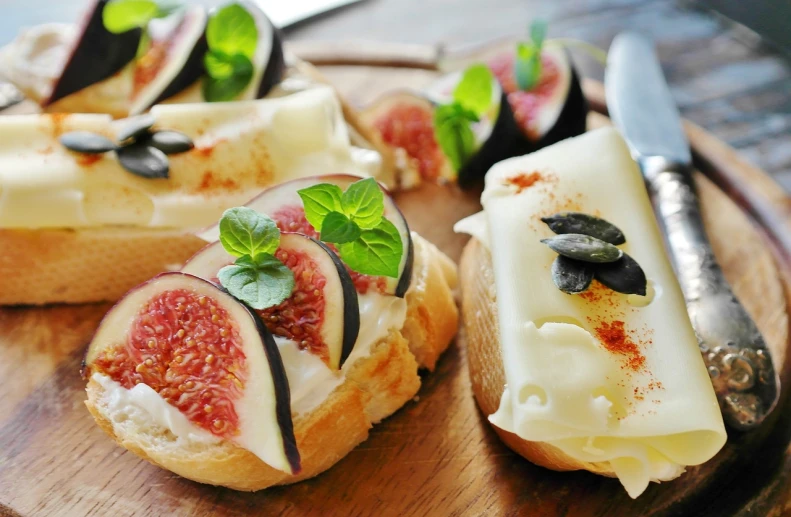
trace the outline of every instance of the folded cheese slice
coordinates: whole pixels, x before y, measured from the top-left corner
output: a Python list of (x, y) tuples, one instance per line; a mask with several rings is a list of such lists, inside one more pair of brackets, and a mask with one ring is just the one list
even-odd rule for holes
[(0, 228), (71, 228), (117, 225), (145, 227), (198, 228), (213, 224), (227, 207), (242, 205), (267, 186), (298, 177), (337, 172), (368, 175), (377, 171), (378, 163), (361, 164), (353, 153), (339, 101), (332, 88), (321, 86), (282, 98), (235, 102), (155, 106), (151, 111), (156, 120), (156, 128), (180, 131), (190, 137), (196, 146), (192, 151), (169, 156), (170, 176), (167, 180), (142, 178), (123, 169), (112, 152), (101, 155), (84, 155), (69, 151), (58, 142), (59, 136), (68, 131), (89, 131), (113, 138), (121, 122), (113, 122), (109, 116), (81, 114), (24, 115), (0, 117)]
[[(687, 465), (697, 465), (713, 457), (725, 443), (726, 435), (718, 405), (694, 335), (677, 280), (663, 249), (663, 243), (640, 172), (616, 130), (605, 127), (530, 155), (501, 162), (489, 171), (482, 199), (484, 211), (458, 223), (456, 230), (472, 234), (491, 250), (497, 294), (500, 338), (507, 382), (498, 411), (488, 418), (495, 425), (526, 440), (549, 443), (578, 461), (602, 463), (615, 473), (632, 498), (642, 494), (650, 481), (665, 481), (679, 476)], [(565, 211), (583, 212), (601, 217), (622, 229), (627, 241), (621, 248), (641, 265), (650, 281), (648, 297), (615, 293), (596, 282), (582, 295), (566, 295), (554, 285), (549, 268), (557, 255), (540, 241), (554, 234), (539, 218)]]

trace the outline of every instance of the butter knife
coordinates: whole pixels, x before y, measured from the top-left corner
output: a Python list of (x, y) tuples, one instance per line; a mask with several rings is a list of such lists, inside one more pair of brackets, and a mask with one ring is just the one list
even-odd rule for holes
[(725, 420), (732, 428), (746, 430), (759, 425), (773, 409), (779, 397), (779, 379), (760, 331), (735, 296), (714, 256), (702, 222), (698, 198), (692, 175), (692, 157), (678, 110), (673, 100), (651, 41), (638, 33), (622, 33), (616, 37), (610, 48), (605, 78), (606, 99), (611, 118), (626, 139), (634, 158), (640, 165), (655, 207), (665, 231), (668, 247), (686, 302), (689, 315), (707, 368)]

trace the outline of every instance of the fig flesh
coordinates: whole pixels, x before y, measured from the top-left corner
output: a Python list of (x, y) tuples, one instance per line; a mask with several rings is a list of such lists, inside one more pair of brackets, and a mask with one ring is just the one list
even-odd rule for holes
[[(266, 326), (273, 334), (295, 341), (300, 348), (307, 350), (321, 358), (330, 368), (339, 369), (352, 350), (359, 332), (360, 316), (357, 296), (352, 281), (343, 264), (334, 252), (322, 243), (304, 235), (293, 233), (283, 233), (275, 256), (294, 272), (295, 286), (291, 296), (279, 305), (257, 312)], [(217, 277), (220, 269), (234, 262), (235, 258), (227, 253), (220, 242), (215, 242), (202, 249), (186, 263), (182, 271), (203, 278), (219, 285)]]
[(289, 385), (275, 340), (254, 312), (211, 283), (192, 275), (174, 272), (160, 275), (132, 290), (109, 311), (100, 324), (89, 346), (85, 360), (85, 375), (103, 374), (130, 391), (138, 384), (144, 384), (154, 390), (169, 405), (175, 408), (195, 426), (220, 439), (228, 440), (250, 451), (270, 466), (288, 473), (300, 472), (300, 461), (291, 418)]
[(197, 81), (204, 72), (203, 59), (208, 49), (205, 33), (208, 17), (203, 7), (195, 6), (186, 10), (181, 17), (172, 16), (162, 20), (153, 20), (150, 24), (150, 31), (152, 35), (152, 42), (147, 52), (138, 59), (135, 65), (132, 102), (129, 111), (131, 115), (143, 113), (152, 106), (182, 91)]

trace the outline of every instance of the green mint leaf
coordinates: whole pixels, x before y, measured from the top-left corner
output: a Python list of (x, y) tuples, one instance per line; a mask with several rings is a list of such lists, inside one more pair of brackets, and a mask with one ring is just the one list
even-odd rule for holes
[(238, 259), (235, 264), (224, 267), (219, 271), (218, 276), (221, 284), (231, 295), (257, 310), (261, 310), (278, 305), (290, 297), (294, 286), (294, 279), (293, 272), (274, 256), (268, 253), (256, 254), (254, 259), (247, 255)]
[(529, 29), (530, 37), (532, 41), (534, 46), (539, 49), (541, 48), (545, 40), (548, 27), (546, 20), (540, 19), (535, 19), (531, 24)]
[(477, 144), (470, 124), (478, 120), (476, 114), (462, 107), (457, 103), (438, 107), (435, 111), (434, 118), (434, 125), (436, 138), (443, 152), (450, 160), (454, 170), (459, 171), (474, 152)]
[(489, 109), (492, 103), (493, 87), (494, 76), (486, 65), (481, 64), (477, 64), (469, 67), (465, 70), (453, 93), (453, 99), (466, 109), (470, 110), (480, 116), (484, 115)]
[(207, 42), (210, 50), (230, 55), (240, 54), (252, 61), (258, 42), (258, 31), (253, 17), (243, 6), (234, 3), (221, 8), (209, 20), (206, 31)]
[(515, 81), (519, 89), (523, 91), (528, 91), (535, 87), (538, 83), (541, 75), (541, 53), (540, 48), (537, 48), (530, 44), (522, 43), (518, 43), (516, 58), (514, 62), (514, 71)]
[(361, 230), (357, 223), (353, 222), (345, 215), (339, 212), (332, 211), (326, 216), (321, 227), (321, 232), (320, 239), (323, 241), (338, 244), (351, 242), (359, 238), (361, 234)]
[(254, 256), (261, 254), (273, 254), (279, 246), (280, 232), (275, 222), (267, 216), (246, 207), (239, 207), (226, 210), (219, 222), (220, 240), (225, 250), (230, 254), (236, 257), (241, 257), (245, 255)]
[(149, 21), (157, 17), (160, 11), (158, 4), (152, 0), (113, 0), (105, 5), (102, 13), (103, 23), (106, 29), (112, 33), (119, 34), (133, 29), (146, 27)]
[(351, 242), (338, 245), (340, 257), (352, 270), (362, 274), (398, 278), (399, 267), (403, 253), (403, 242), (397, 228), (384, 217), (376, 228), (363, 230), (359, 238)]
[(326, 183), (322, 183), (303, 189), (296, 191), (303, 202), (306, 218), (311, 225), (319, 232), (322, 228), (325, 217), (331, 212), (342, 212), (342, 190), (336, 185)]
[(240, 54), (228, 55), (211, 49), (204, 57), (204, 65), (208, 75), (203, 75), (202, 86), (202, 93), (205, 100), (209, 102), (223, 102), (233, 100), (245, 90), (252, 79), (254, 72), (253, 64), (247, 56)]
[(158, 13), (156, 17), (161, 18), (167, 17), (184, 8), (184, 4), (179, 0), (158, 0), (157, 4), (159, 9)]
[(384, 210), (384, 195), (377, 181), (373, 178), (367, 178), (353, 183), (347, 189), (342, 195), (342, 205), (344, 213), (361, 228), (368, 229), (375, 228), (383, 218)]

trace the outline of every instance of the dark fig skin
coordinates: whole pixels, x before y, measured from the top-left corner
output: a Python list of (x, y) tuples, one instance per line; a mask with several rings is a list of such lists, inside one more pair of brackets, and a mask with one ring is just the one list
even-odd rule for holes
[(167, 99), (186, 89), (200, 79), (204, 72), (204, 57), (208, 50), (208, 45), (205, 32), (206, 26), (206, 20), (203, 21), (204, 27), (201, 35), (194, 44), (187, 59), (179, 72), (173, 78), (167, 86), (149, 104), (146, 109)]
[(496, 163), (505, 159), (530, 153), (569, 138), (581, 135), (585, 132), (589, 105), (583, 93), (579, 76), (567, 52), (563, 52), (571, 70), (569, 90), (562, 109), (555, 123), (549, 131), (536, 141), (529, 140), (524, 134), (514, 118), (512, 110), (504, 93), (499, 115), (489, 139), (458, 173), (458, 184), (465, 189), (478, 185), (483, 179), (489, 168)]
[(505, 159), (530, 152), (530, 143), (523, 137), (522, 132), (514, 117), (513, 111), (507, 99), (507, 95), (503, 92), (501, 96), (499, 113), (489, 137), (482, 145), (459, 170), (457, 181), (459, 186), (466, 189), (477, 184), (494, 164)]
[(256, 312), (245, 304), (241, 302), (255, 323), (262, 340), (273, 380), (276, 405), (276, 415), (285, 454), (293, 474), (301, 473), (301, 459), (295, 437), (290, 404), (290, 389), (281, 355), (273, 336)]
[(406, 219), (398, 207), (394, 204), (395, 208), (402, 219), (405, 226), (408, 237), (407, 251), (406, 249), (407, 256), (404, 267), (395, 290), (395, 297), (404, 298), (411, 284), (414, 259), (414, 248), (410, 230)]
[(47, 106), (65, 97), (114, 75), (135, 58), (142, 33), (141, 29), (135, 29), (119, 34), (112, 33), (105, 28), (102, 15), (105, 5), (111, 0), (97, 0), (94, 4), (93, 9), (86, 14), (82, 31), (48, 99), (42, 102), (42, 106)]
[[(356, 342), (359, 333), (360, 315), (357, 293), (353, 282), (344, 264), (335, 252), (322, 242), (311, 237), (306, 237), (320, 246), (331, 258), (340, 277), (343, 294), (344, 324), (344, 332), (339, 363), (339, 367), (342, 367), (345, 361), (349, 356)], [(355, 332), (345, 332), (349, 329), (355, 329)]]
[(279, 30), (273, 27), (273, 31), (272, 35), (273, 39), (271, 52), (264, 72), (258, 87), (256, 98), (260, 99), (265, 97), (271, 90), (274, 87), (281, 82), (286, 71), (286, 67), (282, 43), (282, 35)]
[(569, 65), (571, 69), (571, 80), (567, 97), (558, 119), (550, 130), (531, 146), (530, 153), (569, 138), (581, 135), (586, 131), (586, 123), (589, 110), (589, 104), (582, 90), (580, 79), (575, 67), (566, 53), (566, 57), (569, 61)]

